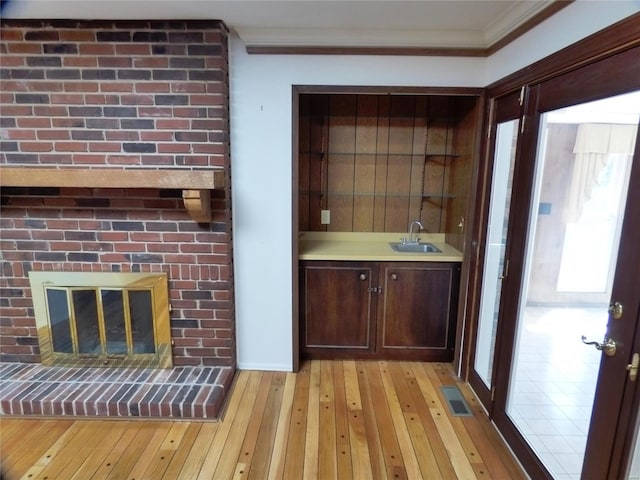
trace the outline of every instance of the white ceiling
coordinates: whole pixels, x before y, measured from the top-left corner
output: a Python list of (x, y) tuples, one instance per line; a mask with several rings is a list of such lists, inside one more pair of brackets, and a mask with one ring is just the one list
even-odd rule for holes
[(237, 32), (247, 46), (357, 46), (448, 48), (487, 48), (551, 4), (552, 0), (304, 0), (10, 0), (2, 15), (6, 18), (70, 19), (222, 19), (229, 28)]

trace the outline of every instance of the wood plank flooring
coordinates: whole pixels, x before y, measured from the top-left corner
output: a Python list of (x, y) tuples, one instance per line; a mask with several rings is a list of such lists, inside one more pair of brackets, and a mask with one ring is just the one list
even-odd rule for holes
[[(321, 479), (464, 479), (526, 479), (468, 388), (454, 377), (448, 364), (411, 362), (313, 361), (303, 363), (299, 373), (243, 371), (238, 374), (223, 418), (217, 422), (200, 421), (100, 420), (3, 417), (0, 421), (0, 449), (4, 480), (87, 480), (110, 479), (132, 480)], [(474, 416), (453, 417), (440, 389), (441, 385), (459, 385)]]

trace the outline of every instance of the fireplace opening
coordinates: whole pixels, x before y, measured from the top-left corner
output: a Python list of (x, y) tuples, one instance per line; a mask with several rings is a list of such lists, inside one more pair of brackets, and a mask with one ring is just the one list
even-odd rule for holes
[(130, 366), (168, 368), (172, 367), (171, 340), (167, 278), (165, 274), (56, 272), (29, 272), (42, 363), (46, 365), (69, 366)]

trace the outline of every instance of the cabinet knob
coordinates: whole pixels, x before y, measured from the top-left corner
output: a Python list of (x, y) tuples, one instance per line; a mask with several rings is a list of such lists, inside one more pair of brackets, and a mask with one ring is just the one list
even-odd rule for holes
[(395, 280), (399, 279), (398, 278), (397, 274), (393, 273), (392, 275), (391, 273), (391, 279), (395, 281)]
[(367, 278), (366, 274), (362, 273), (361, 273), (359, 277), (359, 279), (363, 281), (367, 279)]

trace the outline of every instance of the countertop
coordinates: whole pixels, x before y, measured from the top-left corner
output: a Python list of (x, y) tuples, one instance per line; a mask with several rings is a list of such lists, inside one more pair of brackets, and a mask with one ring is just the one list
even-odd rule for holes
[(431, 243), (440, 249), (441, 253), (419, 253), (397, 252), (390, 247), (389, 242), (399, 242), (407, 233), (312, 232), (311, 232), (301, 232), (299, 238), (299, 260), (342, 260), (365, 261), (458, 262), (462, 261), (462, 253), (444, 242), (444, 234), (429, 234), (425, 233), (417, 235), (421, 242), (427, 242)]

